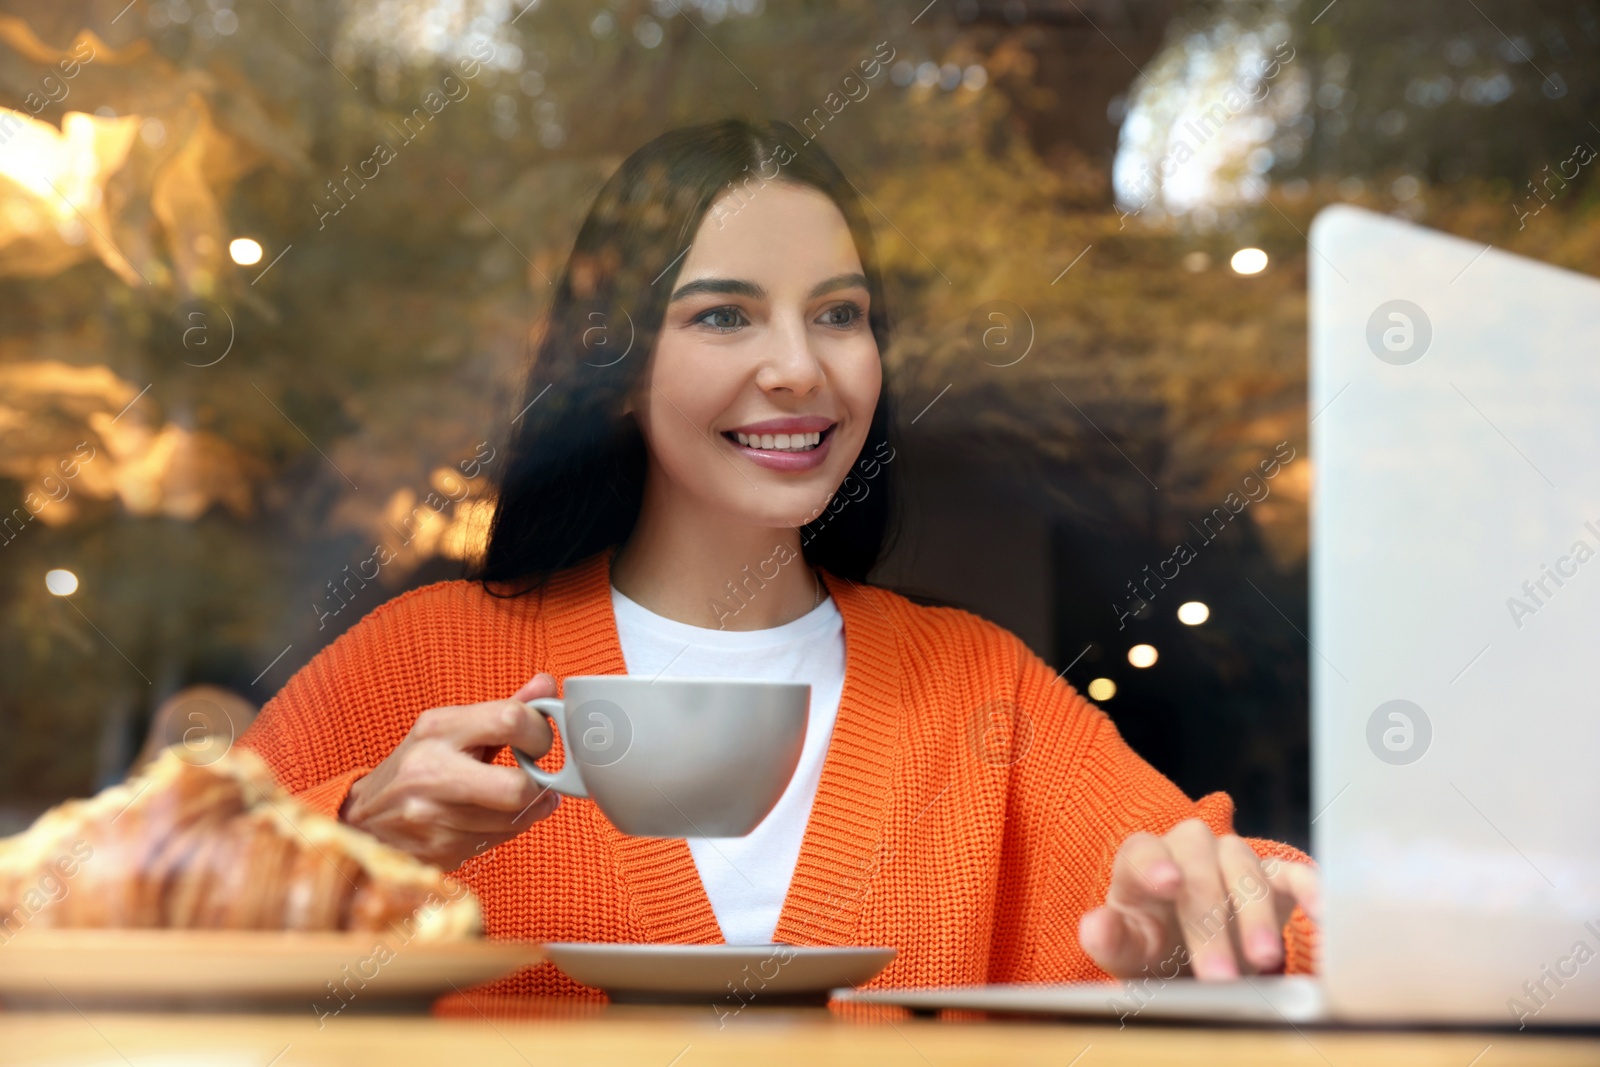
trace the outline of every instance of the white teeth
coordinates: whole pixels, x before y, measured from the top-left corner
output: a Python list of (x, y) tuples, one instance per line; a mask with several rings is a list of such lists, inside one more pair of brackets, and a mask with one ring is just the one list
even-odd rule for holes
[(797, 451), (808, 451), (818, 446), (822, 435), (821, 431), (806, 433), (753, 435), (735, 431), (734, 435), (741, 446), (766, 450)]

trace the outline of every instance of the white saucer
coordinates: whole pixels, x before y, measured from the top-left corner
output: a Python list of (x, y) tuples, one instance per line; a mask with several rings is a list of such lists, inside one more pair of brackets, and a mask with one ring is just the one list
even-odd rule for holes
[(562, 972), (580, 984), (602, 989), (615, 1001), (678, 1001), (707, 999), (730, 1010), (761, 1003), (822, 1002), (835, 987), (854, 987), (871, 979), (891, 963), (898, 950), (891, 947), (800, 946), (785, 944), (741, 945), (596, 943), (555, 942), (542, 945), (548, 959)]

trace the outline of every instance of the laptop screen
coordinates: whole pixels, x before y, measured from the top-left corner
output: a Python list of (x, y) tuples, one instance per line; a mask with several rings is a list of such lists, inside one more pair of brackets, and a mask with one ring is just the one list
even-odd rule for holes
[(1554, 1014), (1596, 1001), (1600, 970), (1567, 978), (1568, 990), (1532, 1002), (1523, 987), (1583, 941), (1600, 950), (1600, 706), (1600, 362), (1600, 281), (1380, 215), (1340, 205), (1319, 215), (1310, 233), (1310, 410), (1314, 477), (1311, 535), (1314, 848), (1328, 875), (1327, 969), (1336, 1010), (1406, 1014), (1430, 1005), (1451, 1011), (1504, 1011), (1511, 997)]

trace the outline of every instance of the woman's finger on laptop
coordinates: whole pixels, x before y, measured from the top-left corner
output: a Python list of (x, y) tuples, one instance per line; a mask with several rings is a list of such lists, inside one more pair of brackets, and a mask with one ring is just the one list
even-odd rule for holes
[(1282, 965), (1284, 957), (1282, 921), (1275, 896), (1283, 896), (1274, 890), (1253, 848), (1241, 837), (1230, 834), (1219, 838), (1217, 845), (1218, 859), (1226, 889), (1233, 904), (1238, 929), (1236, 939), (1245, 961), (1257, 972), (1273, 972)]
[[(1174, 930), (1172, 901), (1183, 879), (1164, 841), (1149, 832), (1137, 832), (1122, 841), (1114, 856), (1105, 905), (1086, 912), (1079, 923), (1080, 943), (1095, 962), (1113, 976), (1124, 977), (1139, 974), (1148, 966), (1160, 964), (1181, 942)], [(1168, 965), (1173, 976), (1188, 961), (1184, 957)]]
[(1176, 898), (1176, 908), (1179, 931), (1188, 949), (1192, 974), (1201, 979), (1221, 980), (1237, 978), (1240, 972), (1233, 945), (1233, 910), (1219, 864), (1217, 839), (1206, 822), (1196, 818), (1180, 822), (1163, 837), (1182, 873), (1182, 886)]
[(1146, 901), (1158, 901), (1169, 905), (1175, 898), (1182, 883), (1182, 873), (1165, 841), (1154, 834), (1142, 831), (1131, 834), (1123, 841), (1113, 860), (1111, 880), (1107, 895), (1108, 904), (1139, 905)]
[[(1166, 923), (1154, 920), (1149, 914), (1107, 905), (1088, 910), (1079, 921), (1079, 943), (1095, 963), (1113, 977), (1133, 977), (1153, 969), (1166, 953), (1162, 950), (1170, 940)], [(1178, 959), (1171, 967), (1171, 975), (1175, 976), (1183, 961)]]
[(1310, 864), (1270, 859), (1262, 866), (1279, 900), (1285, 922), (1295, 903), (1301, 907), (1314, 923), (1321, 923), (1322, 917), (1320, 878), (1319, 870)]

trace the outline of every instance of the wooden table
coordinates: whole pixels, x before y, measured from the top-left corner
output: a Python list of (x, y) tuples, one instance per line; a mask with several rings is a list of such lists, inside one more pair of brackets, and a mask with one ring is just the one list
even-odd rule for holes
[(1407, 1067), (1483, 1067), (1600, 1064), (1600, 1037), (1494, 1033), (1198, 1028), (1139, 1024), (1126, 1027), (964, 1016), (919, 1017), (875, 1008), (750, 1008), (722, 1020), (706, 1008), (589, 1004), (568, 1001), (472, 1002), (436, 1006), (432, 1015), (348, 1015), (319, 1021), (310, 1012), (273, 1015), (144, 1014), (56, 1012), (0, 1013), (0, 1060), (3, 1064), (234, 1067), (293, 1067), (446, 1065), (450, 1067), (553, 1067), (557, 1065), (652, 1067), (844, 1067), (855, 1064), (939, 1067), (986, 1064), (1092, 1067), (1115, 1064), (1341, 1067), (1390, 1064)]

